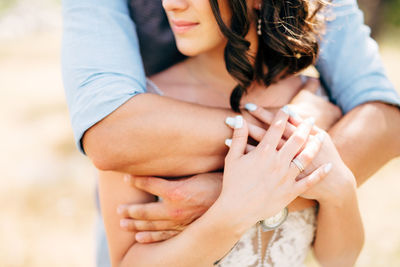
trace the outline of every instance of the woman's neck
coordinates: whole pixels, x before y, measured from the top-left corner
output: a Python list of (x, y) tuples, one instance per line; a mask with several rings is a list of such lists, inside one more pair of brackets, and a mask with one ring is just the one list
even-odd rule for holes
[[(207, 85), (207, 87), (219, 88), (231, 92), (233, 87), (238, 84), (228, 72), (226, 68), (224, 57), (224, 50), (226, 43), (214, 49), (193, 57), (192, 57), (187, 60), (187, 65), (188, 71), (192, 77), (202, 85)], [(246, 38), (250, 43), (249, 55), (255, 57), (258, 47), (258, 37), (254, 25), (251, 26)], [(253, 61), (250, 57), (250, 60), (253, 64)]]

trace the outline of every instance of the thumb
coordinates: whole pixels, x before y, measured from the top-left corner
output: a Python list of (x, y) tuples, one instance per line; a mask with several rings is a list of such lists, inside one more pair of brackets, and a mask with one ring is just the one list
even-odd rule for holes
[(230, 147), (229, 151), (227, 155), (228, 158), (238, 158), (244, 154), (246, 149), (248, 138), (248, 127), (246, 122), (241, 115), (239, 115), (235, 117), (235, 122), (232, 140), (228, 139), (225, 142), (226, 145)]

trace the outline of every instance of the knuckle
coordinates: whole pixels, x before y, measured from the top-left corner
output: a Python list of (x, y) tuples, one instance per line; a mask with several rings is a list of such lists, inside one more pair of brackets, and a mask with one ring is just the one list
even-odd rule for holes
[(151, 221), (146, 221), (145, 224), (146, 229), (151, 230), (156, 230), (157, 228), (155, 224), (155, 222)]
[(141, 207), (132, 207), (130, 210), (130, 215), (132, 218), (136, 218), (138, 219), (143, 218), (147, 218), (147, 213), (145, 209)]
[(170, 231), (161, 231), (163, 232), (159, 232), (158, 240), (164, 240), (168, 239), (173, 236), (172, 232)]
[(304, 152), (302, 156), (301, 154), (301, 159), (299, 159), (303, 164), (306, 163), (311, 162), (313, 158), (311, 152), (309, 151), (305, 152)]
[(260, 150), (268, 155), (269, 155), (270, 152), (272, 148), (271, 144), (270, 144), (267, 142), (260, 142), (258, 146)]
[(133, 206), (129, 206), (131, 207), (128, 207), (127, 213), (129, 217), (134, 218), (136, 217), (136, 208)]
[(298, 144), (302, 144), (305, 143), (306, 139), (304, 136), (296, 134), (296, 135), (293, 136), (293, 139), (294, 143)]
[(181, 220), (183, 217), (183, 210), (181, 209), (172, 209), (170, 212), (170, 217), (174, 220)]
[(134, 221), (125, 219), (120, 221), (120, 226), (121, 224), (122, 228), (128, 231), (132, 231), (136, 229)]
[[(279, 119), (279, 120), (274, 122), (271, 127), (272, 127), (272, 129), (278, 130), (282, 128), (283, 126), (284, 128), (284, 125), (283, 120)], [(282, 111), (282, 113), (286, 115), (287, 114)], [(284, 115), (280, 116), (281, 117)]]
[(172, 191), (171, 189), (169, 196), (171, 200), (178, 201), (178, 202), (183, 201), (186, 199), (186, 192), (180, 187), (175, 187)]
[(138, 177), (134, 179), (134, 185), (137, 187), (142, 188), (146, 188), (146, 187), (148, 184), (148, 178), (146, 177)]
[(129, 226), (128, 227), (132, 230), (141, 230), (142, 227), (141, 226), (139, 221), (133, 220), (129, 223)]
[(233, 135), (233, 139), (240, 139), (247, 138), (247, 134), (242, 130), (244, 129), (238, 129), (240, 130), (235, 130)]

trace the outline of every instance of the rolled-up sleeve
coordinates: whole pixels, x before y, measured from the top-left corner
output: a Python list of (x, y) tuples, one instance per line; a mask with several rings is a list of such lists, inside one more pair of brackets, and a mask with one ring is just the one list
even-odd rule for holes
[(62, 62), (63, 81), (76, 143), (83, 153), (81, 140), (85, 131), (111, 113), (132, 97), (145, 91), (145, 77), (134, 23), (130, 18), (127, 0), (63, 0), (63, 29)]
[(400, 99), (392, 84), (388, 79), (381, 60), (377, 43), (370, 36), (370, 29), (364, 25), (363, 15), (358, 6), (356, 0), (333, 0), (331, 9), (329, 7), (326, 15), (329, 20), (326, 27), (326, 31), (321, 42), (321, 52), (317, 64), (317, 68), (321, 75), (322, 81), (328, 90), (332, 101), (336, 104), (346, 113), (355, 107), (366, 102), (378, 101), (400, 106)]

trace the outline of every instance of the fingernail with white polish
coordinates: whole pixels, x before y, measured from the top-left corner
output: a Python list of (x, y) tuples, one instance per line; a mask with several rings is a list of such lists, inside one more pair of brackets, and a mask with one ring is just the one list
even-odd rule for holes
[(257, 105), (256, 105), (253, 103), (248, 103), (244, 105), (245, 109), (251, 112), (255, 111), (257, 109)]
[(285, 105), (282, 109), (285, 113), (289, 114), (289, 116), (298, 121), (300, 121), (303, 119), (298, 115), (297, 114), (297, 113), (287, 105)]
[(321, 142), (323, 142), (325, 138), (325, 135), (322, 133), (318, 133), (315, 137)]
[(292, 110), (290, 108), (290, 116), (297, 121), (301, 121), (302, 119), (299, 115)]
[(230, 147), (232, 143), (232, 139), (226, 139), (225, 141), (225, 145), (229, 147)]
[(239, 129), (242, 128), (243, 124), (243, 117), (241, 115), (237, 115), (239, 116), (236, 116), (235, 125), (235, 129)]
[(291, 113), (289, 108), (286, 104), (285, 106), (281, 108), (281, 110), (290, 116), (291, 114), (289, 113)]
[(225, 122), (229, 127), (234, 128), (235, 126), (236, 119), (233, 117), (227, 117), (225, 121)]
[(332, 169), (332, 163), (328, 163), (324, 168), (324, 172), (327, 173)]
[(304, 122), (312, 126), (315, 124), (315, 118), (314, 117), (310, 117), (308, 118), (304, 121)]

